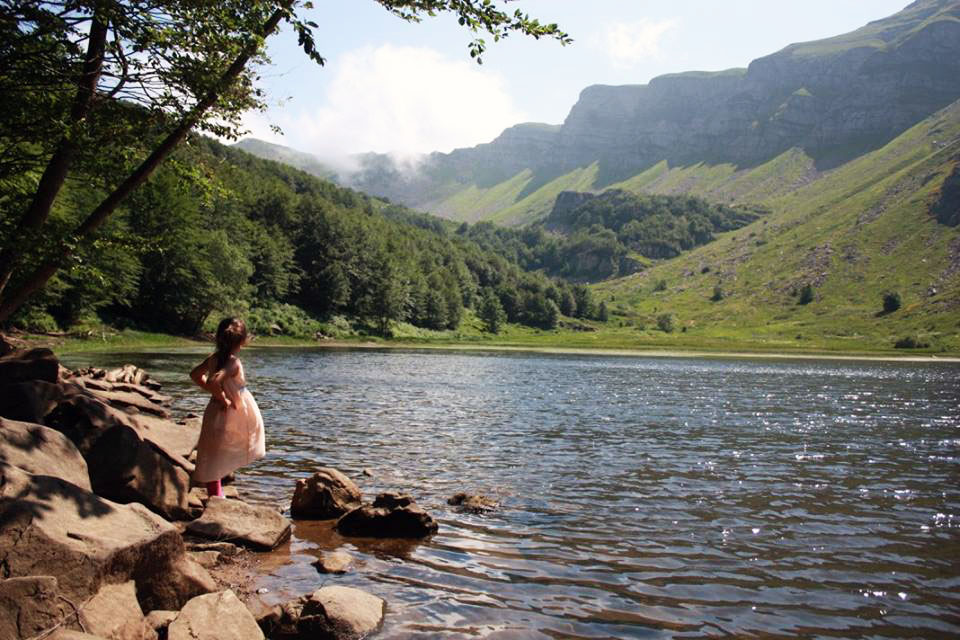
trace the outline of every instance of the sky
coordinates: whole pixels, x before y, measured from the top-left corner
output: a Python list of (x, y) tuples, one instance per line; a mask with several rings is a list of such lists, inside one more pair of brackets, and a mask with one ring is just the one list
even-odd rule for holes
[(467, 46), (474, 36), (446, 14), (411, 25), (390, 14), (373, 0), (313, 0), (315, 7), (304, 15), (317, 23), (316, 43), (327, 64), (320, 67), (305, 57), (289, 29), (271, 37), (267, 48), (273, 64), (261, 70), (261, 83), (268, 96), (268, 111), (247, 113), (244, 122), (251, 136), (309, 152), (334, 163), (352, 154), (372, 151), (405, 157), (491, 142), (503, 129), (523, 121), (561, 124), (583, 89), (594, 84), (644, 84), (657, 75), (694, 70), (712, 71), (747, 66), (751, 60), (777, 51), (788, 45), (842, 34), (901, 10), (910, 0), (544, 0), (498, 1), (511, 13), (518, 8), (545, 23), (556, 23), (575, 40), (570, 45), (513, 34), (497, 43), (490, 41), (481, 66), (470, 59)]

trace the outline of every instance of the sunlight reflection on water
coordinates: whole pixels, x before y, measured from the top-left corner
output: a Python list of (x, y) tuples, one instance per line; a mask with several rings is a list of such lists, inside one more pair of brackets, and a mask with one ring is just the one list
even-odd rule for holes
[[(960, 522), (957, 365), (678, 359), (411, 351), (251, 349), (243, 354), (249, 380), (268, 424), (268, 457), (244, 471), (239, 488), (252, 499), (288, 504), (294, 480), (325, 464), (353, 476), (369, 497), (382, 490), (408, 491), (440, 521), (440, 533), (424, 543), (375, 543), (340, 538), (327, 523), (296, 522), (292, 542), (266, 558), (268, 599), (285, 600), (332, 582), (365, 588), (389, 601), (383, 638), (432, 637), (696, 637), (722, 635), (945, 637), (960, 634)], [(132, 361), (156, 374), (185, 409), (201, 410), (205, 399), (189, 387), (186, 374), (196, 354), (127, 354), (102, 356), (100, 365)], [(343, 577), (320, 577), (309, 563), (322, 551), (343, 547), (358, 557), (359, 568)], [(485, 493), (503, 502), (501, 510), (482, 516), (455, 513), (445, 499), (457, 491)]]

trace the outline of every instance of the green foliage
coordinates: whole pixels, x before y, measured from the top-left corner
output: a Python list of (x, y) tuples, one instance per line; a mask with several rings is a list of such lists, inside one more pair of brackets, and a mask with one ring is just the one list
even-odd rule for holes
[(506, 321), (506, 314), (498, 298), (493, 290), (486, 287), (483, 291), (479, 311), (479, 317), (483, 322), (485, 331), (496, 334), (499, 333)]
[(667, 283), (665, 279), (658, 280), (653, 289), (654, 292), (662, 292), (667, 290)]
[(596, 319), (601, 322), (607, 322), (609, 318), (609, 314), (607, 306), (605, 301), (601, 301), (597, 308), (597, 312)]
[(672, 333), (675, 328), (675, 324), (674, 315), (671, 313), (665, 313), (659, 315), (656, 320), (658, 329), (666, 333)]
[(798, 304), (802, 305), (806, 305), (814, 301), (815, 297), (814, 289), (812, 285), (808, 283), (803, 286), (799, 292)]
[(893, 313), (901, 308), (902, 302), (899, 292), (886, 292), (883, 296), (883, 311), (886, 313)]
[(713, 293), (710, 299), (715, 302), (719, 302), (725, 298), (725, 293), (720, 285), (716, 285), (713, 290)]

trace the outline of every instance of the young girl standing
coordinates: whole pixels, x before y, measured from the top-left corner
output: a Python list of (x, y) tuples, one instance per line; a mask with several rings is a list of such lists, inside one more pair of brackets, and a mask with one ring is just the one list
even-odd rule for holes
[(193, 479), (196, 483), (205, 483), (210, 496), (223, 497), (221, 479), (233, 471), (265, 455), (264, 428), (262, 417), (255, 399), (247, 389), (243, 367), (236, 354), (249, 340), (245, 323), (239, 318), (226, 318), (219, 323), (216, 336), (216, 351), (191, 371), (191, 380), (213, 395), (204, 412), (197, 450), (197, 459)]

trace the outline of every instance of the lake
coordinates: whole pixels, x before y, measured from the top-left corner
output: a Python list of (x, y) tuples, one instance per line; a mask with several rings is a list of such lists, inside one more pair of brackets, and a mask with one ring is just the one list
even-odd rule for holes
[[(409, 492), (440, 522), (439, 534), (421, 543), (380, 543), (339, 538), (326, 523), (295, 522), (292, 541), (263, 558), (265, 601), (282, 602), (330, 583), (356, 586), (384, 598), (389, 605), (381, 638), (679, 638), (734, 634), (764, 637), (955, 637), (960, 634), (960, 370), (958, 364), (632, 357), (416, 350), (262, 349), (242, 352), (250, 388), (260, 404), (267, 426), (268, 457), (244, 470), (237, 487), (248, 500), (288, 505), (295, 481), (320, 466), (333, 466), (355, 479), (369, 499), (384, 489)], [(180, 352), (84, 355), (63, 358), (68, 366), (136, 363), (162, 382), (181, 410), (201, 411), (206, 399), (186, 376), (201, 354)], [(320, 552), (340, 547), (354, 555), (359, 566), (344, 577), (322, 576), (309, 564)], [(455, 492), (483, 493), (502, 502), (501, 509), (485, 515), (459, 514), (445, 500)]]

